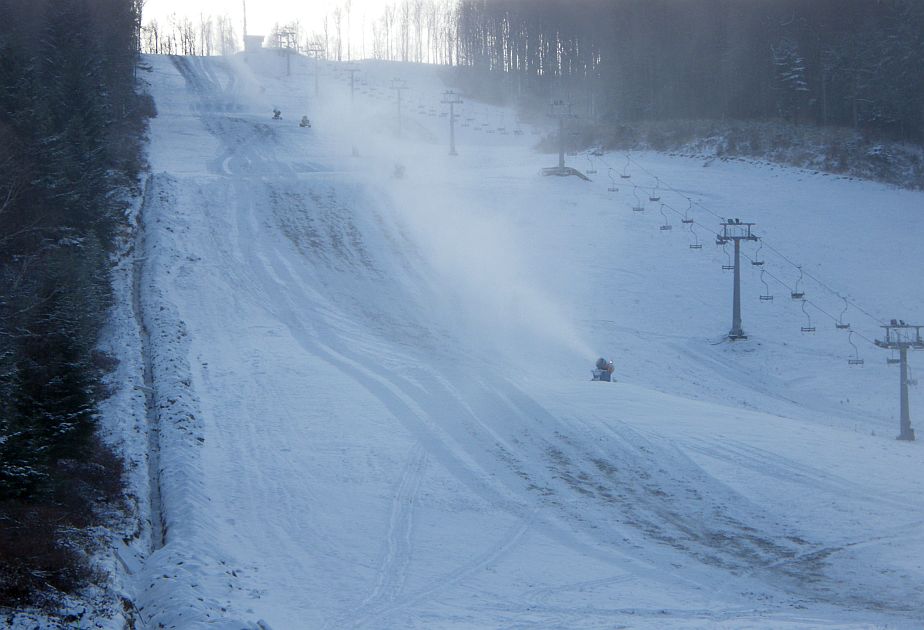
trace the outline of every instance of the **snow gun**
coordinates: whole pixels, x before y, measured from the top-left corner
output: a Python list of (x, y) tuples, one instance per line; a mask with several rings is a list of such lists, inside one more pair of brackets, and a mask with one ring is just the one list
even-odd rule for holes
[(608, 361), (602, 357), (596, 360), (595, 368), (592, 372), (592, 381), (603, 381), (610, 382), (612, 379), (612, 375), (614, 371), (614, 366), (613, 361)]

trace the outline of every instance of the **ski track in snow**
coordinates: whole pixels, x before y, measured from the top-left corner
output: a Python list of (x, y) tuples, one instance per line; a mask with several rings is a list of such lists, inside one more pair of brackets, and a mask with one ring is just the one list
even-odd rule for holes
[[(604, 183), (535, 178), (545, 158), (528, 150), (532, 140), (460, 128), (460, 139), (476, 157), (447, 161), (436, 143), (444, 123), (410, 100), (402, 143), (394, 141), (393, 107), (381, 88), (395, 69), (364, 63), (370, 81), (357, 98), (363, 157), (350, 159), (343, 84), (336, 82), (337, 65), (325, 69), (325, 100), (314, 100), (300, 59), (284, 78), (270, 55), (227, 59), (152, 58), (152, 89), (161, 115), (152, 123), (150, 194), (163, 194), (145, 213), (147, 263), (141, 305), (158, 326), (150, 342), (189, 375), (179, 387), (154, 379), (159, 405), (191, 411), (161, 439), (161, 486), (167, 548), (148, 560), (144, 618), (172, 627), (351, 628), (706, 628), (914, 627), (919, 624), (924, 555), (922, 492), (910, 482), (921, 469), (918, 452), (849, 429), (892, 399), (874, 396), (851, 403), (856, 371), (823, 381), (818, 368), (831, 358), (824, 333), (794, 345), (783, 327), (800, 319), (772, 306), (746, 315), (761, 332), (756, 342), (711, 347), (704, 339), (726, 323), (713, 312), (727, 290), (692, 279), (722, 256), (677, 257), (670, 273), (655, 258), (675, 235), (640, 230), (654, 219), (624, 211), (632, 193), (607, 194)], [(704, 182), (696, 161), (646, 155), (653, 168), (669, 169), (675, 185), (723, 209), (723, 180)], [(618, 384), (584, 383), (590, 360), (577, 339), (618, 352)], [(442, 86), (428, 68), (406, 69), (417, 99), (439, 94)], [(759, 168), (730, 165), (725, 176), (760, 189), (777, 185)], [(471, 103), (471, 115), (507, 120), (506, 110)], [(868, 185), (861, 197), (898, 199), (905, 194)], [(770, 230), (788, 221), (769, 203), (762, 218)], [(307, 103), (313, 129), (299, 129), (295, 122)], [(575, 318), (548, 297), (580, 305)], [(396, 160), (409, 166), (404, 180), (391, 177)], [(688, 307), (683, 323), (670, 318), (680, 301)], [(268, 120), (273, 105), (284, 109), (283, 121)], [(893, 489), (890, 460), (903, 471)], [(849, 467), (860, 459), (869, 463), (861, 475)], [(874, 383), (893, 382), (870, 368)], [(852, 280), (876, 286), (856, 269)]]

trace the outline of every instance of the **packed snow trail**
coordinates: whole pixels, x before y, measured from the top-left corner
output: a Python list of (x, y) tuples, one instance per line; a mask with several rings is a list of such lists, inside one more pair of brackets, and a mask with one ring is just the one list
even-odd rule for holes
[[(140, 606), (149, 625), (295, 628), (524, 627), (867, 627), (871, 624), (920, 625), (922, 594), (920, 450), (854, 430), (857, 422), (888, 397), (859, 405), (831, 404), (842, 390), (827, 383), (828, 400), (794, 384), (831, 357), (816, 342), (790, 354), (779, 313), (751, 320), (767, 332), (762, 341), (729, 348), (711, 346), (726, 288), (691, 280), (714, 253), (667, 275), (653, 263), (656, 238), (631, 236), (645, 218), (627, 215), (598, 184), (536, 177), (546, 158), (529, 150), (534, 137), (460, 130), (460, 159), (450, 161), (441, 142), (444, 121), (410, 100), (400, 139), (385, 85), (394, 73), (406, 73), (413, 89), (435, 101), (442, 88), (431, 69), (369, 64), (348, 125), (349, 99), (333, 65), (323, 78), (325, 99), (317, 102), (301, 59), (288, 78), (270, 53), (222, 59), (148, 57), (159, 116), (152, 122), (151, 179), (144, 209), (146, 258), (142, 302), (150, 328), (158, 409), (164, 545), (149, 558)], [(617, 351), (617, 384), (589, 383), (591, 363), (600, 352)], [(681, 179), (693, 166), (651, 157)], [(510, 112), (484, 107), (486, 120), (513, 120)], [(669, 327), (681, 303), (689, 322)], [(297, 127), (302, 114), (314, 121), (311, 130)], [(273, 107), (283, 110), (283, 121), (269, 120)]]

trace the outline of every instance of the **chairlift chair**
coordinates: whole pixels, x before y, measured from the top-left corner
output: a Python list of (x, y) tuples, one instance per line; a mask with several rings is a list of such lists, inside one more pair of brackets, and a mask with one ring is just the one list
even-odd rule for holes
[(699, 241), (698, 236), (694, 228), (692, 220), (689, 223), (689, 228), (694, 240), (689, 246), (689, 249), (694, 250), (701, 250), (703, 247), (702, 243)]
[[(684, 215), (681, 220), (683, 224), (688, 224), (692, 225), (694, 223), (694, 219), (690, 216), (690, 212), (692, 209), (692, 200), (687, 197), (688, 204), (688, 208), (684, 211)], [(692, 226), (691, 229), (692, 232)]]
[(802, 302), (802, 312), (806, 315), (807, 321), (807, 325), (801, 327), (801, 332), (806, 333), (815, 333), (816, 329), (812, 322), (810, 314), (806, 310), (806, 305), (807, 301), (803, 299)]
[(652, 189), (648, 199), (653, 202), (660, 202), (661, 197), (658, 191), (660, 187), (660, 180), (656, 176), (656, 183), (657, 181), (656, 187)]
[(624, 167), (623, 172), (619, 175), (623, 179), (630, 179), (631, 175), (629, 172), (630, 161), (628, 155), (626, 157), (626, 163)]
[(635, 198), (635, 203), (632, 207), (633, 212), (644, 212), (644, 207), (640, 198), (637, 192), (638, 187), (633, 185), (633, 195)]
[(592, 156), (588, 156), (589, 165), (590, 165), (588, 169), (586, 170), (586, 174), (590, 175), (591, 174), (597, 174), (597, 171), (595, 167), (594, 160)]
[(614, 170), (611, 166), (608, 170), (608, 175), (611, 181), (609, 188), (608, 186), (608, 192), (614, 193), (619, 191), (616, 180), (614, 176)]
[(844, 302), (844, 307), (842, 311), (839, 316), (838, 320), (835, 324), (836, 329), (841, 330), (850, 330), (850, 323), (844, 322), (844, 316), (848, 309), (848, 304), (847, 300), (843, 296), (839, 296)]
[(681, 223), (691, 225), (695, 222), (693, 218), (689, 216), (689, 212), (685, 211), (684, 215), (681, 219)]
[(764, 302), (773, 301), (774, 297), (770, 292), (768, 283), (765, 281), (764, 277), (766, 273), (765, 269), (761, 269), (761, 273), (760, 280), (764, 286), (764, 293), (759, 296), (759, 299)]
[(758, 250), (755, 252), (754, 259), (751, 260), (751, 265), (757, 267), (762, 267), (766, 262), (759, 256), (763, 246), (762, 239), (760, 239), (759, 242)]
[(860, 366), (864, 365), (865, 361), (859, 357), (858, 350), (856, 345), (852, 339), (854, 332), (850, 331), (848, 338), (848, 342), (853, 348), (854, 356), (848, 359), (848, 365), (853, 366)]
[(794, 300), (804, 300), (805, 292), (800, 289), (800, 284), (803, 278), (803, 274), (802, 267), (800, 266), (798, 267), (800, 274), (799, 279), (797, 279), (796, 284), (794, 288), (791, 292), (791, 298)]
[(665, 223), (658, 227), (660, 231), (672, 231), (672, 225), (671, 225), (668, 217), (664, 211), (665, 206), (666, 205), (662, 203), (659, 210), (661, 214), (664, 219)]
[(726, 264), (722, 265), (722, 270), (729, 271), (736, 269), (733, 263), (732, 265), (731, 257), (727, 249), (727, 240), (720, 235), (717, 235), (716, 244), (722, 246), (724, 255), (726, 256)]

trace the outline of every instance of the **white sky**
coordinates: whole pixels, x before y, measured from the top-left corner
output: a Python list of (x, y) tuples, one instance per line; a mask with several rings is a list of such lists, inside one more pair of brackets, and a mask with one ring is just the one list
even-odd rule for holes
[[(319, 20), (326, 14), (330, 14), (338, 6), (344, 7), (345, 0), (247, 0), (247, 8), (248, 30), (250, 34), (268, 34), (274, 24), (300, 20), (306, 33), (318, 27)], [(235, 30), (240, 38), (242, 34), (242, 0), (146, 0), (144, 7), (144, 21), (155, 19), (162, 23), (168, 15), (187, 16), (196, 23), (201, 15), (210, 15), (214, 16), (229, 15), (234, 21)], [(389, 0), (352, 0), (351, 10), (353, 31), (358, 32), (364, 11), (369, 22), (378, 17)]]

